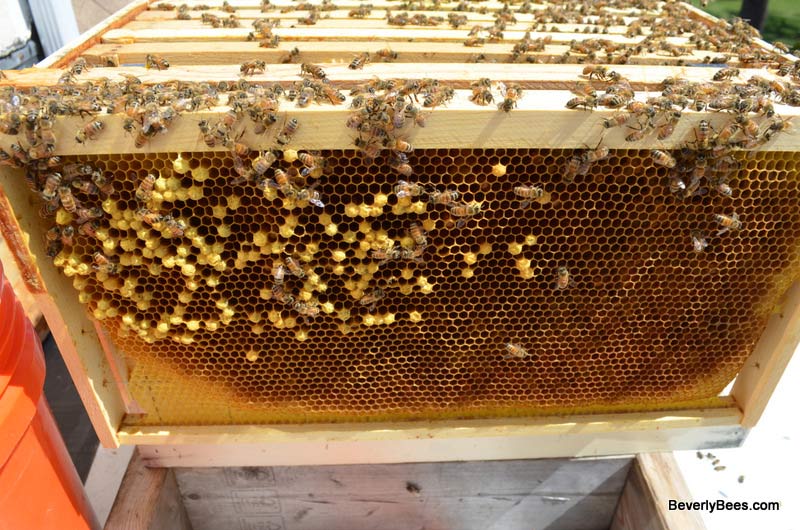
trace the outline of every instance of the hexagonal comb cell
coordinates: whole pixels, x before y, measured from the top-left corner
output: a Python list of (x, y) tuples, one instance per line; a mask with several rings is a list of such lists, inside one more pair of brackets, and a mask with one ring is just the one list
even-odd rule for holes
[[(562, 182), (561, 172), (571, 153), (557, 150), (438, 150), (416, 150), (410, 157), (416, 173), (403, 184), (386, 168), (369, 166), (353, 151), (322, 152), (327, 161), (323, 176), (294, 176), (318, 196), (298, 196), (277, 183), (260, 187), (237, 178), (230, 153), (164, 153), (75, 158), (113, 176), (113, 193), (94, 199), (106, 214), (91, 230), (82, 231), (53, 260), (72, 280), (81, 298), (132, 363), (131, 392), (149, 414), (129, 421), (144, 424), (259, 423), (493, 416), (694, 406), (717, 395), (743, 364), (786, 288), (797, 277), (800, 242), (797, 166), (800, 154), (775, 152), (747, 154), (730, 198), (710, 193), (679, 201), (669, 193), (667, 169), (653, 164), (648, 151), (616, 151), (570, 183)], [(736, 212), (742, 228), (719, 235), (714, 215)], [(457, 192), (459, 202), (480, 207), (463, 213), (447, 203)], [(692, 234), (702, 234), (708, 245), (699, 252), (693, 249)], [(275, 167), (289, 173), (303, 166), (280, 159)], [(76, 192), (83, 205), (91, 205), (92, 197)]]

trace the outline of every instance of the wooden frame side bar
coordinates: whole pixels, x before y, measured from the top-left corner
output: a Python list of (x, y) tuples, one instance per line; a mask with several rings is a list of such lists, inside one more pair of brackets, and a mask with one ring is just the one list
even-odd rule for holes
[(54, 267), (48, 266), (39, 268), (35, 263), (47, 260), (43, 225), (32, 205), (27, 211), (14, 211), (10, 205), (26, 205), (30, 203), (30, 195), (21, 172), (7, 168), (0, 168), (0, 209), (15, 216), (15, 222), (2, 224), (3, 237), (10, 243), (15, 241), (26, 242), (15, 250), (31, 272), (25, 278), (26, 284), (48, 324), (100, 441), (106, 447), (118, 447), (116, 429), (121, 424), (125, 411), (125, 406), (114, 383), (114, 379), (92, 321), (89, 317), (84, 306), (78, 302), (76, 292)]
[(766, 327), (749, 358), (740, 372), (733, 387), (731, 394), (743, 411), (742, 425), (747, 428), (755, 426), (764, 411), (771, 396), (800, 341), (800, 281), (794, 283), (786, 293), (780, 312), (771, 316)]
[(644, 453), (637, 456), (629, 474), (612, 523), (610, 530), (702, 530), (706, 528), (698, 512), (686, 511), (669, 511), (668, 506), (669, 500), (688, 501), (691, 497), (689, 490), (672, 453)]
[(185, 426), (125, 427), (118, 433), (123, 444), (137, 444), (147, 465), (170, 467), (243, 466), (266, 465), (312, 465), (513, 459), (617, 455), (653, 451), (739, 446), (747, 433), (739, 424), (742, 413), (732, 404), (728, 408), (654, 413), (637, 413), (511, 420), (470, 420), (439, 422), (378, 423), (266, 426)]

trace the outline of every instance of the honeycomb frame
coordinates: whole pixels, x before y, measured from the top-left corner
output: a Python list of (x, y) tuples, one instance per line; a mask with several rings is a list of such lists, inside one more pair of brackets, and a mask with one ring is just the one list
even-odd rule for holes
[[(627, 392), (634, 398), (629, 400), (570, 400), (564, 397), (585, 383), (584, 374), (565, 377), (561, 364), (565, 350), (577, 361), (582, 357), (571, 348), (573, 342), (553, 343), (553, 354), (538, 351), (529, 359), (504, 359), (503, 346), (509, 342), (520, 342), (532, 350), (532, 335), (520, 335), (528, 327), (544, 324), (545, 328), (561, 330), (556, 334), (571, 338), (570, 324), (578, 321), (561, 319), (553, 311), (544, 310), (538, 317), (501, 316), (499, 311), (462, 309), (457, 316), (476, 323), (476, 327), (492, 328), (493, 337), (475, 354), (475, 337), (462, 337), (439, 344), (439, 350), (462, 347), (468, 361), (451, 354), (443, 361), (429, 351), (416, 356), (417, 373), (428, 373), (441, 384), (441, 365), (455, 366), (460, 374), (454, 387), (464, 386), (458, 380), (475, 380), (477, 372), (501, 370), (501, 385), (529, 396), (542, 382), (560, 380), (562, 386), (551, 396), (537, 395), (538, 404), (526, 405), (525, 399), (492, 399), (490, 396), (479, 408), (469, 405), (469, 393), (444, 398), (436, 384), (423, 386), (424, 399), (412, 406), (394, 407), (379, 400), (378, 406), (357, 392), (348, 395), (351, 405), (330, 408), (315, 396), (307, 403), (268, 413), (256, 403), (269, 393), (262, 382), (251, 392), (242, 389), (238, 375), (220, 386), (218, 376), (203, 384), (204, 377), (181, 387), (184, 370), (202, 373), (219, 360), (213, 360), (212, 347), (205, 353), (190, 352), (192, 344), (207, 342), (206, 338), (173, 341), (183, 359), (202, 358), (191, 366), (180, 362), (177, 370), (138, 352), (147, 348), (131, 336), (121, 336), (119, 329), (107, 328), (108, 337), (118, 346), (124, 345), (125, 362), (106, 352), (103, 384), (130, 378), (127, 399), (119, 392), (117, 398), (127, 411), (124, 428), (131, 432), (161, 425), (218, 425), (228, 423), (233, 427), (239, 424), (512, 418), (554, 414), (580, 415), (589, 413), (625, 414), (641, 412), (732, 408), (729, 400), (716, 398), (719, 391), (735, 376), (753, 351), (772, 313), (782, 306), (782, 297), (793, 282), (793, 272), (797, 257), (794, 245), (780, 246), (780, 251), (746, 252), (742, 243), (752, 229), (767, 231), (777, 225), (788, 234), (795, 234), (794, 223), (774, 216), (752, 213), (749, 207), (767, 202), (767, 196), (755, 197), (747, 187), (735, 202), (710, 196), (695, 197), (672, 209), (686, 215), (671, 226), (655, 213), (624, 227), (620, 220), (630, 204), (618, 194), (628, 194), (642, 200), (642, 204), (659, 205), (663, 210), (669, 196), (663, 184), (667, 170), (651, 164), (646, 151), (631, 149), (620, 138), (607, 137), (612, 149), (610, 156), (571, 184), (560, 182), (559, 174), (573, 150), (588, 146), (590, 136), (574, 136), (556, 148), (540, 138), (522, 150), (511, 141), (484, 150), (450, 148), (443, 140), (428, 140), (423, 135), (412, 158), (416, 165), (433, 167), (437, 158), (441, 167), (426, 173), (426, 182), (438, 189), (456, 188), (469, 201), (500, 203), (500, 209), (513, 213), (496, 214), (494, 207), (467, 221), (465, 228), (449, 215), (447, 209), (414, 201), (423, 214), (402, 209), (392, 191), (396, 177), (389, 177), (390, 168), (383, 168), (383, 179), (365, 182), (372, 172), (352, 152), (344, 152), (345, 142), (316, 145), (308, 136), (298, 137), (297, 146), (300, 151), (313, 148), (334, 149), (323, 153), (332, 163), (332, 169), (340, 166), (355, 168), (335, 175), (344, 182), (323, 182), (318, 189), (328, 198), (323, 212), (289, 203), (279, 196), (271, 198), (270, 214), (263, 219), (254, 210), (244, 215), (236, 212), (243, 201), (246, 210), (255, 202), (248, 194), (234, 195), (234, 204), (224, 202), (218, 193), (202, 193), (208, 219), (220, 219), (228, 234), (231, 226), (249, 226), (249, 237), (238, 231), (239, 244), (248, 248), (234, 256), (228, 248), (224, 257), (217, 257), (234, 268), (248, 269), (252, 283), (272, 267), (289, 246), (317, 278), (317, 285), (303, 285), (301, 292), (314, 292), (324, 309), (311, 323), (299, 324), (301, 317), (268, 301), (262, 292), (268, 281), (258, 289), (251, 287), (238, 291), (249, 291), (233, 298), (249, 298), (248, 304), (230, 303), (230, 300), (215, 300), (219, 314), (178, 315), (181, 326), (196, 332), (205, 322), (222, 322), (242, 336), (256, 329), (284, 340), (286, 345), (300, 343), (307, 352), (301, 358), (315, 357), (318, 362), (289, 374), (283, 361), (267, 360), (263, 353), (256, 356), (253, 337), (247, 338), (232, 365), (220, 368), (224, 372), (252, 370), (256, 379), (267, 373), (253, 367), (276, 364), (272, 369), (298, 381), (310, 378), (310, 383), (298, 383), (302, 393), (316, 387), (321, 396), (328, 390), (320, 385), (337, 378), (347, 388), (367, 389), (374, 373), (360, 376), (365, 382), (347, 383), (352, 374), (342, 376), (332, 367), (339, 355), (320, 355), (320, 348), (327, 343), (346, 341), (348, 336), (376, 339), (384, 355), (394, 355), (396, 348), (384, 347), (381, 341), (396, 333), (404, 335), (398, 343), (411, 348), (415, 333), (426, 324), (427, 315), (442, 315), (448, 307), (456, 307), (455, 300), (485, 288), (481, 267), (502, 271), (491, 276), (489, 290), (539, 308), (560, 298), (566, 300), (598, 284), (609, 284), (590, 271), (587, 264), (597, 260), (597, 252), (612, 244), (598, 233), (613, 228), (615, 241), (634, 252), (643, 246), (642, 255), (664, 254), (671, 263), (680, 262), (689, 271), (688, 283), (703, 283), (709, 276), (728, 296), (744, 296), (745, 290), (730, 286), (745, 278), (756, 278), (758, 287), (751, 289), (747, 305), (751, 311), (732, 316), (723, 314), (724, 303), (706, 304), (708, 313), (692, 321), (702, 322), (704, 317), (718, 327), (720, 335), (733, 328), (745, 338), (732, 358), (716, 363), (701, 359), (702, 355), (691, 360), (695, 376), (707, 369), (715, 373), (698, 386), (686, 385), (684, 374), (673, 373), (673, 389), (656, 393), (658, 397), (639, 401), (629, 383), (618, 388), (601, 390), (607, 396)], [(157, 141), (138, 155), (136, 150), (114, 154), (115, 143), (110, 141), (83, 151), (65, 147), (65, 161), (113, 162), (121, 166), (127, 163), (135, 176), (130, 177), (127, 170), (117, 178), (118, 192), (127, 196), (114, 198), (129, 204), (124, 210), (129, 222), (134, 203), (135, 183), (153, 169), (159, 174), (157, 193), (181, 190), (191, 195), (193, 187), (203, 189), (207, 180), (225, 190), (230, 188), (230, 155), (223, 151), (207, 151), (197, 159), (198, 140), (183, 132), (179, 151), (165, 151)], [(721, 236), (713, 252), (734, 254), (750, 267), (750, 275), (739, 274), (737, 260), (719, 258), (730, 268), (711, 270), (695, 264), (700, 256), (692, 253), (687, 236), (694, 228), (712, 233), (716, 228), (708, 213), (709, 202), (722, 208), (733, 204), (746, 223), (744, 230), (727, 239)], [(786, 204), (795, 189), (791, 175), (797, 157), (790, 151), (794, 141), (785, 138), (779, 146), (785, 151), (768, 150), (755, 152), (752, 158), (741, 158), (747, 169), (764, 163), (768, 173), (764, 191), (777, 194), (776, 204)], [(431, 241), (424, 263), (369, 260), (370, 252), (378, 249), (376, 241), (393, 240), (397, 246), (412, 248), (407, 227), (415, 221), (426, 224)], [(611, 291), (627, 290), (626, 285), (645, 275), (632, 271), (653, 266), (629, 260), (622, 265), (607, 268), (621, 272), (611, 276), (616, 281), (625, 275), (631, 276), (606, 294), (590, 296), (591, 303), (567, 302), (573, 312), (594, 309), (606, 315), (614, 313), (602, 300), (616, 296)], [(559, 216), (552, 207), (552, 203), (591, 204), (585, 208), (591, 212), (595, 206), (610, 214), (594, 223), (588, 218), (560, 224)], [(522, 207), (512, 191), (514, 184), (547, 184), (548, 201)], [(200, 274), (202, 286), (182, 290), (170, 299), (160, 293), (157, 297), (163, 311), (175, 309), (175, 300), (192, 300), (192, 292), (208, 288), (214, 266), (207, 260), (206, 271)], [(96, 317), (105, 318), (111, 309), (115, 317), (123, 312), (120, 300), (109, 301), (98, 295), (101, 282), (88, 281), (94, 285), (88, 299)], [(373, 285), (391, 286), (388, 299), (379, 301), (375, 310), (357, 302)], [(332, 270), (343, 266), (348, 272), (366, 271), (366, 288), (349, 288)], [(303, 234), (313, 235), (315, 243), (329, 254), (318, 261), (314, 253), (307, 253), (302, 243), (294, 239), (298, 229), (314, 226)], [(639, 243), (651, 236), (638, 234), (643, 228), (664, 225), (659, 250)], [(169, 273), (169, 285), (179, 285), (201, 268), (196, 262), (180, 266), (185, 270)], [(176, 407), (176, 413), (163, 412), (158, 403), (167, 403), (175, 391), (188, 392), (193, 396)], [(418, 380), (392, 380), (379, 387), (389, 394), (401, 393), (396, 386), (410, 388), (420, 384)], [(555, 287), (558, 267), (567, 266), (575, 282), (562, 291)], [(686, 333), (685, 351), (705, 344), (710, 336), (707, 329), (704, 333)], [(619, 175), (608, 172), (622, 161), (639, 160), (643, 175), (628, 169)], [(345, 355), (352, 362), (344, 367), (362, 375), (366, 352)], [(644, 357), (654, 364), (661, 359), (652, 352), (666, 351), (673, 342), (657, 340)], [(647, 364), (627, 367), (626, 382), (643, 382), (641, 374), (648, 371)], [(439, 316), (428, 334), (447, 336), (453, 326)], [(694, 117), (676, 131), (676, 137), (687, 138), (702, 115)], [(483, 230), (505, 230), (510, 239), (494, 243)], [(648, 296), (640, 306), (682, 289), (669, 287)], [(276, 390), (273, 401), (293, 402), (293, 392)], [(209, 247), (229, 236), (199, 233)], [(271, 221), (280, 237), (264, 235), (260, 226)], [(502, 163), (508, 169), (504, 176), (492, 177), (492, 167)], [(594, 318), (581, 313), (577, 328), (582, 330)], [(548, 223), (552, 231), (538, 225), (524, 225), (519, 219)], [(231, 321), (224, 323), (228, 304), (237, 308)], [(278, 219), (292, 219), (285, 231), (285, 242)], [(455, 294), (437, 299), (439, 285)], [(75, 127), (70, 119), (56, 125), (68, 131)], [(30, 221), (25, 231), (37, 234), (36, 221)], [(332, 308), (318, 282), (331, 291)], [(31, 244), (34, 255), (45, 256), (38, 244)], [(350, 203), (341, 200), (341, 197), (354, 196), (363, 200)], [(592, 120), (600, 120), (609, 113), (592, 112)], [(558, 256), (583, 252), (586, 257), (561, 258)], [(454, 258), (454, 267), (443, 266), (445, 259)], [(619, 353), (615, 345), (600, 355)], [(664, 277), (674, 278), (675, 272), (659, 271)], [(688, 298), (695, 296), (685, 287), (681, 295)], [(177, 197), (175, 201), (191, 201), (192, 197)], [(125, 238), (114, 232), (109, 237), (118, 240)], [(290, 282), (300, 290), (301, 282), (294, 279)], [(131, 412), (150, 410), (144, 417)], [(649, 322), (663, 322), (657, 314)], [(458, 250), (440, 252), (441, 246)], [(187, 167), (176, 170), (184, 159)], [(50, 289), (53, 277), (44, 282)], [(524, 300), (515, 294), (518, 291), (526, 295)], [(755, 265), (765, 254), (764, 264)], [(570, 253), (556, 247), (570, 247)], [(262, 268), (255, 272), (252, 262)], [(687, 358), (674, 358), (675, 364)], [(752, 182), (742, 177), (741, 184)], [(455, 180), (443, 180), (445, 174)], [(185, 250), (174, 249), (180, 256)], [(615, 208), (607, 209), (610, 200)], [(188, 220), (197, 216), (183, 215)]]

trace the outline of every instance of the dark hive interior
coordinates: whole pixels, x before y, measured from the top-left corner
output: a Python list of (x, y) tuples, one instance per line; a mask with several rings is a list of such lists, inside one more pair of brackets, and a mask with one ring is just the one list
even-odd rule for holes
[[(654, 165), (648, 151), (618, 150), (567, 185), (560, 177), (571, 150), (416, 150), (410, 158), (417, 171), (414, 180), (432, 188), (457, 190), (465, 201), (481, 202), (482, 212), (459, 225), (446, 207), (415, 198), (398, 199), (394, 189), (398, 177), (367, 163), (353, 151), (324, 152), (329, 164), (318, 185), (325, 208), (296, 202), (248, 184), (236, 184), (230, 153), (135, 154), (77, 158), (113, 174), (115, 191), (102, 205), (112, 219), (100, 235), (121, 270), (113, 276), (92, 270), (91, 255), (98, 244), (79, 235), (71, 254), (62, 252), (55, 264), (67, 268), (88, 307), (105, 324), (132, 366), (130, 389), (148, 414), (128, 423), (155, 424), (334, 421), (458, 417), (648, 409), (709, 403), (738, 372), (795, 274), (800, 238), (797, 167), (800, 155), (780, 152), (742, 153), (732, 198), (711, 193), (680, 201), (668, 191), (666, 168)], [(135, 221), (137, 185), (147, 173), (160, 174), (151, 200), (188, 226), (179, 245)], [(303, 279), (287, 274), (283, 286), (297, 298), (320, 306), (320, 315), (306, 319), (271, 295), (274, 266), (292, 255), (307, 272)], [(407, 231), (413, 221), (425, 227), (428, 243), (421, 260), (377, 260), (372, 253), (391, 239), (397, 247), (414, 245)], [(743, 228), (717, 236), (713, 214), (737, 212)], [(514, 195), (513, 186), (536, 183), (548, 193), (527, 206)], [(693, 251), (690, 233), (697, 230), (707, 233), (709, 245), (702, 253)], [(505, 354), (508, 341), (523, 346), (530, 355), (522, 360)], [(378, 286), (386, 293), (373, 307), (358, 301)], [(568, 268), (572, 281), (566, 289), (556, 289), (557, 269)], [(505, 176), (493, 176), (492, 167), (499, 163), (508, 166)]]

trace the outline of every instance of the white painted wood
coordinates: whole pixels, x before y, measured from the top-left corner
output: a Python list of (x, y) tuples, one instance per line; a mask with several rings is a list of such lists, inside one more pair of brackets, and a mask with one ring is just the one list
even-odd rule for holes
[(608, 528), (632, 461), (629, 457), (614, 459), (571, 460), (543, 460), (350, 466), (246, 467), (174, 469), (183, 500), (194, 530), (213, 530), (225, 528), (252, 528), (276, 530), (348, 530), (361, 529), (402, 530), (422, 528), (429, 530), (519, 530), (537, 528), (552, 530), (599, 530)]
[(30, 5), (37, 31), (45, 54), (49, 55), (59, 49), (66, 43), (78, 37), (79, 33), (77, 23), (70, 0), (28, 0)]
[(84, 484), (84, 489), (101, 526), (105, 524), (112, 507), (124, 475), (130, 461), (135, 448), (134, 446), (123, 446), (116, 449), (108, 449), (101, 446), (97, 449), (91, 468)]
[(139, 445), (143, 457), (150, 466), (183, 467), (263, 465), (317, 465), (515, 459), (613, 455), (686, 449), (739, 446), (747, 434), (739, 424), (741, 414), (734, 408), (656, 413), (617, 414), (535, 419), (429, 422), (264, 426), (164, 427), (127, 427), (117, 433), (122, 443)]
[(3, 24), (3, 30), (0, 34), (0, 58), (1, 58), (24, 45), (31, 38), (31, 30), (29, 25), (25, 19), (18, 0), (0, 0), (0, 20)]

